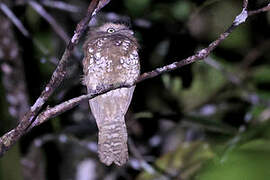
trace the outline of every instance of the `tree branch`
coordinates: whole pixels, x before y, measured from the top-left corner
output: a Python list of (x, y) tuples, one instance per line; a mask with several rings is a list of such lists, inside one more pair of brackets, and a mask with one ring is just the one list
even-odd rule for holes
[(210, 43), (208, 47), (203, 49), (199, 51), (194, 55), (187, 58), (170, 64), (145, 73), (141, 74), (137, 81), (133, 84), (117, 84), (119, 85), (114, 84), (97, 88), (97, 90), (91, 92), (86, 95), (82, 95), (78, 97), (71, 99), (53, 107), (47, 109), (40, 113), (35, 122), (31, 126), (29, 130), (34, 127), (41, 124), (49, 119), (58, 115), (78, 105), (80, 102), (88, 100), (105, 93), (111, 90), (118, 89), (116, 88), (130, 87), (147, 79), (153, 78), (162, 74), (175, 70), (184, 66), (200, 60), (204, 59), (209, 56), (210, 53), (225, 39), (230, 35), (232, 31), (247, 19), (248, 12), (246, 11), (248, 2), (247, 0), (244, 0), (243, 10), (235, 19), (232, 25), (214, 41)]
[(1, 2), (0, 3), (0, 8), (3, 12), (11, 21), (21, 32), (24, 36), (29, 37), (29, 33), (26, 28), (25, 28), (21, 22), (16, 16), (8, 7), (7, 5)]
[(248, 16), (250, 16), (260, 13), (265, 12), (270, 10), (270, 2), (268, 5), (262, 8), (256, 10), (250, 11), (248, 12)]
[(107, 86), (99, 87), (94, 91), (90, 92), (86, 95), (82, 95), (64, 102), (51, 108), (48, 108), (37, 116), (37, 118), (32, 124), (29, 129), (33, 128), (35, 126), (39, 125), (44, 122), (50, 118), (54, 117), (74, 107), (80, 103), (80, 102), (91, 99), (97, 96), (118, 88), (129, 87), (130, 87), (147, 79), (153, 78), (162, 74), (172, 71), (181, 67), (203, 59), (207, 57), (231, 32), (240, 24), (236, 25), (233, 24), (228, 30), (221, 34), (218, 39), (211, 43), (208, 47), (203, 49), (199, 51), (194, 55), (180, 61), (175, 62), (170, 64), (142, 74), (134, 84), (112, 84)]
[[(246, 0), (243, 1), (243, 8), (241, 13), (236, 17), (231, 26), (206, 48), (199, 51), (193, 55), (183, 60), (174, 62), (168, 65), (161, 67), (149, 72), (143, 73), (134, 84), (117, 84), (100, 87), (96, 90), (86, 95), (82, 95), (78, 97), (74, 98), (55, 106), (56, 107), (48, 108), (43, 111), (36, 117), (37, 114), (49, 97), (58, 86), (63, 79), (65, 75), (65, 68), (67, 60), (71, 53), (74, 47), (77, 43), (82, 33), (85, 29), (87, 23), (93, 15), (110, 1), (108, 0), (101, 0), (100, 2), (97, 0), (93, 0), (90, 5), (88, 9), (87, 15), (77, 26), (75, 33), (72, 38), (67, 47), (59, 64), (54, 72), (50, 81), (41, 95), (28, 113), (24, 117), (22, 122), (14, 129), (4, 135), (0, 139), (0, 155), (4, 153), (8, 149), (24, 134), (32, 128), (36, 126), (41, 124), (47, 120), (74, 107), (83, 101), (90, 99), (114, 89), (126, 87), (130, 87), (147, 79), (153, 78), (160, 75), (182, 67), (184, 66), (203, 59), (209, 56), (210, 53), (225, 39), (231, 34), (233, 30), (241, 24), (245, 22), (249, 15), (253, 15), (258, 13), (270, 10), (268, 6), (254, 11), (248, 12), (247, 7), (248, 1)], [(98, 2), (99, 2), (97, 8), (95, 8)]]
[(42, 17), (51, 25), (54, 30), (66, 43), (66, 44), (68, 43), (70, 38), (69, 37), (63, 29), (49, 13), (38, 3), (35, 1), (31, 0), (27, 2), (29, 3), (28, 4)]
[(74, 5), (69, 4), (65, 2), (61, 1), (43, 0), (45, 1), (40, 2), (44, 5), (48, 7), (49, 7), (61, 10), (70, 12), (75, 13), (79, 12), (80, 8)]
[(92, 0), (89, 6), (85, 17), (78, 23), (74, 34), (72, 38), (69, 42), (63, 54), (61, 59), (58, 64), (58, 65), (53, 73), (51, 78), (49, 82), (44, 89), (39, 97), (34, 104), (30, 109), (23, 117), (18, 126), (9, 132), (4, 135), (0, 138), (0, 156), (4, 154), (19, 138), (27, 132), (27, 129), (35, 119), (36, 116), (44, 104), (63, 80), (65, 76), (66, 72), (66, 65), (71, 54), (80, 37), (87, 27), (88, 23), (93, 16), (104, 6), (110, 1), (107, 0)]

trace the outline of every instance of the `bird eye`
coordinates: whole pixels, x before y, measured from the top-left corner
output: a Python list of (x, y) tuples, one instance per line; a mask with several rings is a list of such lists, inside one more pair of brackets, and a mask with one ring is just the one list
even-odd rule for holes
[(114, 33), (115, 31), (116, 30), (112, 28), (108, 28), (107, 31), (109, 33)]

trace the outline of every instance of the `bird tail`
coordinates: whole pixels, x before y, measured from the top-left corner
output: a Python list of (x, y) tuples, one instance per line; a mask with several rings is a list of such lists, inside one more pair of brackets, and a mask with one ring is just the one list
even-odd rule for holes
[(118, 117), (112, 120), (112, 119), (105, 120), (103, 125), (99, 130), (98, 151), (100, 160), (105, 164), (108, 166), (112, 164), (114, 162), (116, 165), (121, 166), (127, 162), (128, 158), (127, 137), (128, 139), (127, 133), (124, 116), (120, 117)]

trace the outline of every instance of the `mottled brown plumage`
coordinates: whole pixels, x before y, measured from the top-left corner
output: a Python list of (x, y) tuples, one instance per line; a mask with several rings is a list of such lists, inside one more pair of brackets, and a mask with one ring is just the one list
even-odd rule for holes
[[(133, 35), (133, 31), (123, 24), (107, 23), (99, 27), (90, 30), (89, 35), (84, 45), (84, 57), (83, 61), (84, 79), (84, 83), (87, 87), (88, 91), (94, 90), (99, 86), (111, 84), (127, 83), (131, 83), (135, 82), (139, 75), (140, 67), (138, 53), (138, 44)], [(89, 102), (91, 110), (96, 120), (99, 131), (98, 151), (100, 160), (107, 165), (114, 163), (120, 166), (126, 163), (128, 159), (127, 138), (127, 132), (124, 117), (130, 104), (135, 86), (132, 87), (116, 89), (92, 99)]]

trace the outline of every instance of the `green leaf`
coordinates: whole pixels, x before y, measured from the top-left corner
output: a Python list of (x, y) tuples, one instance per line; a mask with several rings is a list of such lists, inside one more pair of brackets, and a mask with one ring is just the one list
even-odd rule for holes
[(221, 72), (209, 66), (203, 62), (198, 62), (194, 64), (193, 64), (192, 68), (194, 76), (193, 82), (192, 83), (191, 88), (179, 91), (179, 99), (182, 103), (184, 108), (188, 109), (193, 108), (203, 103), (222, 87), (225, 84), (226, 80)]
[(191, 3), (187, 1), (177, 1), (172, 7), (172, 13), (175, 18), (180, 20), (184, 20), (188, 18), (191, 10)]
[(22, 168), (20, 152), (18, 143), (17, 145), (16, 143), (1, 159), (0, 157), (0, 180), (22, 180), (23, 178)]
[(220, 47), (223, 47), (227, 49), (236, 49), (243, 50), (243, 48), (247, 48), (250, 47), (250, 41), (249, 36), (250, 38), (249, 31), (247, 25), (243, 25), (234, 30), (234, 32), (224, 41), (220, 44)]
[(270, 175), (269, 167), (270, 165), (270, 140), (265, 140), (260, 139), (251, 141), (238, 147), (227, 153), (225, 157), (216, 157), (215, 160), (210, 161), (196, 176), (195, 180), (256, 180), (265, 180), (269, 179)]
[(165, 172), (168, 174), (178, 176), (176, 175), (180, 173), (181, 179), (186, 179), (190, 177), (196, 171), (200, 168), (200, 164), (206, 160), (212, 157), (213, 157), (213, 152), (212, 152), (210, 147), (207, 143), (201, 142), (197, 141), (199, 142), (185, 143), (181, 144), (176, 150), (168, 153), (159, 158), (155, 163), (155, 167), (160, 170), (152, 174), (149, 173), (145, 171), (139, 174), (139, 176), (135, 179), (140, 180), (150, 180), (161, 179), (165, 175), (164, 174), (160, 172)]
[(124, 3), (129, 12), (134, 15), (138, 15), (142, 14), (149, 5), (150, 5), (151, 1), (152, 0), (125, 0)]
[(259, 66), (255, 68), (254, 69), (253, 73), (252, 74), (253, 80), (257, 83), (270, 83), (270, 66), (268, 65), (262, 65), (264, 66)]

